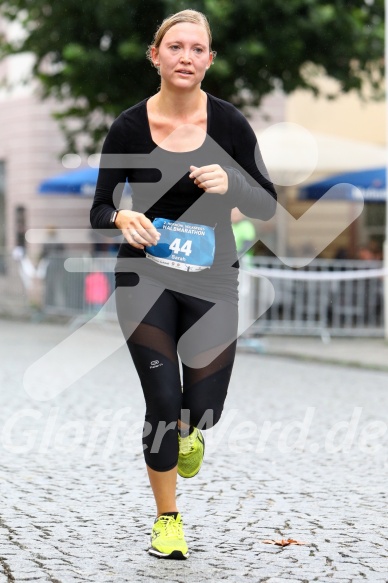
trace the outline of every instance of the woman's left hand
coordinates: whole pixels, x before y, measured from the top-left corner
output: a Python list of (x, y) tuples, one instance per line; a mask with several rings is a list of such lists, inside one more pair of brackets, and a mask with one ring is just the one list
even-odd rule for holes
[(224, 195), (228, 189), (228, 176), (221, 166), (217, 164), (205, 166), (200, 167), (190, 166), (190, 172), (189, 178), (194, 179), (194, 183), (208, 193), (212, 193)]

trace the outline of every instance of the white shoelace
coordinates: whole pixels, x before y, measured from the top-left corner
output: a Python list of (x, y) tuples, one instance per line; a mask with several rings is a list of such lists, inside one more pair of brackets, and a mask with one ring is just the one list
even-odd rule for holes
[(180, 454), (185, 455), (190, 454), (194, 447), (194, 444), (197, 438), (197, 432), (195, 428), (194, 431), (188, 436), (184, 438), (181, 438), (180, 447)]

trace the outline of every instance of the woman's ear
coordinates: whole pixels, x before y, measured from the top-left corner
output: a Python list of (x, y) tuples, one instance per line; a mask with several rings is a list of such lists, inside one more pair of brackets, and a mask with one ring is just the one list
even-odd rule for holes
[(156, 47), (152, 47), (151, 50), (151, 56), (154, 66), (158, 67), (160, 63), (159, 64), (158, 55), (159, 51), (158, 50)]
[(208, 63), (206, 69), (209, 69), (211, 65), (213, 62), (213, 52), (211, 51), (210, 50)]

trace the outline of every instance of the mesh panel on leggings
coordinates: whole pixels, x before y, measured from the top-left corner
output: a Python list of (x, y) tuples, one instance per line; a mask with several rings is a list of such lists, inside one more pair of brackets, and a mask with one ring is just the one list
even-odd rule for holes
[[(131, 335), (129, 339), (129, 342), (136, 345), (145, 347), (151, 351), (153, 351), (168, 359), (173, 363), (178, 364), (178, 359), (176, 349), (176, 343), (169, 333), (164, 331), (157, 327), (144, 323), (140, 323)], [(130, 326), (133, 327), (133, 323), (129, 323)]]
[[(177, 420), (185, 421), (185, 411), (189, 413), (191, 424), (195, 425), (204, 417), (206, 421), (202, 428), (209, 428), (219, 420), (226, 396), (235, 354), (235, 343), (233, 336), (237, 320), (237, 311), (226, 305), (212, 315), (224, 321), (215, 326), (211, 319), (205, 322), (216, 304), (168, 290), (158, 290), (149, 286), (142, 289), (142, 293), (134, 288), (122, 288), (116, 299), (119, 321), (141, 382), (146, 404), (145, 420), (149, 430), (143, 433), (143, 447), (146, 464), (158, 471), (166, 471), (176, 466), (178, 455)], [(178, 352), (182, 360), (182, 379), (179, 365)], [(145, 300), (154, 302), (148, 309)], [(169, 428), (164, 433), (159, 430)]]

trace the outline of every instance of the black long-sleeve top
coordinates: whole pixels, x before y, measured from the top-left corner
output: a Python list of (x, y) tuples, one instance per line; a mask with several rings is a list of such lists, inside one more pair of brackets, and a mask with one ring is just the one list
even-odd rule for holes
[[(125, 241), (120, 246), (115, 272), (126, 271), (135, 272), (150, 281), (161, 282), (165, 287), (211, 299), (224, 299), (232, 301), (237, 300), (237, 259), (235, 243), (231, 226), (230, 211), (234, 206), (249, 217), (267, 220), (274, 215), (276, 208), (276, 192), (268, 176), (261, 157), (255, 134), (242, 113), (230, 103), (207, 94), (207, 129), (205, 141), (199, 148), (188, 152), (171, 152), (158, 147), (152, 139), (146, 107), (147, 99), (124, 111), (113, 123), (104, 142), (101, 162), (95, 195), (90, 214), (92, 228), (98, 229), (111, 229), (112, 235), (117, 235), (117, 229), (109, 223), (113, 210), (119, 207), (119, 198), (126, 180), (132, 187), (132, 210), (143, 213), (152, 220), (157, 217), (212, 226), (215, 230), (216, 249), (214, 263), (210, 269), (193, 273), (181, 271), (157, 264), (146, 257), (144, 251), (135, 248)], [(191, 164), (198, 167), (218, 163), (228, 174), (228, 191), (223, 195), (206, 193), (189, 178)], [(136, 263), (125, 261), (136, 257)]]

